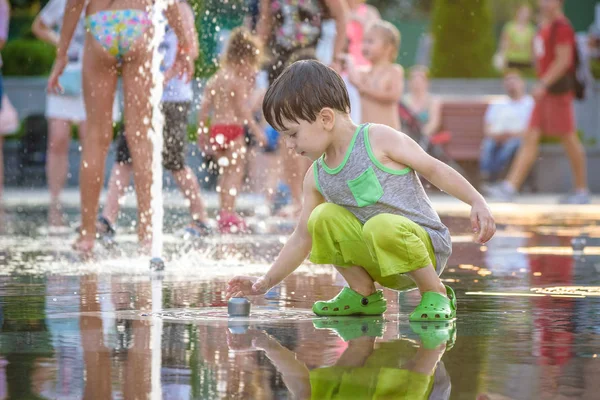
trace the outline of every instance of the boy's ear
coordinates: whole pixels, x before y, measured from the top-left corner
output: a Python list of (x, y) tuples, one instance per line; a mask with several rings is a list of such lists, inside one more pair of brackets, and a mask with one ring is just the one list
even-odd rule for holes
[(329, 131), (332, 130), (335, 123), (335, 112), (330, 108), (323, 108), (319, 114), (319, 119), (323, 125), (324, 129)]

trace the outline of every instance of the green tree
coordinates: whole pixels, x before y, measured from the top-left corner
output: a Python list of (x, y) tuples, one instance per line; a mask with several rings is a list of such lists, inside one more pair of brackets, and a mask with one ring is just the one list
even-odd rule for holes
[(444, 78), (477, 78), (494, 76), (495, 72), (492, 66), (492, 59), (495, 49), (492, 16), (488, 0), (437, 0), (434, 5), (431, 26), (434, 44), (433, 46), (431, 72), (433, 77)]

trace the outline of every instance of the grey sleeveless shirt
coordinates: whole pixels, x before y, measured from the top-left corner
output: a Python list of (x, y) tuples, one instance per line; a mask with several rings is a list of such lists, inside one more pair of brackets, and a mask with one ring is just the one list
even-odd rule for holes
[(451, 253), (451, 237), (448, 229), (441, 221), (433, 207), (415, 171), (408, 167), (402, 170), (394, 170), (385, 166), (374, 156), (369, 141), (369, 123), (358, 127), (350, 144), (344, 159), (337, 168), (332, 169), (327, 166), (324, 160), (324, 155), (313, 163), (314, 175), (316, 186), (327, 202), (342, 206), (354, 214), (363, 225), (370, 218), (383, 213), (396, 214), (407, 218), (419, 225), (429, 234), (436, 256), (436, 271), (441, 274)]

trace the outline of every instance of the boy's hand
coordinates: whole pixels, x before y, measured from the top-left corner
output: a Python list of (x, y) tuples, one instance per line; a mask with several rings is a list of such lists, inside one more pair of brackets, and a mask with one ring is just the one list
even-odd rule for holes
[(472, 204), (470, 219), (473, 232), (478, 234), (477, 243), (484, 244), (492, 238), (496, 230), (495, 222), (490, 210), (486, 202), (482, 200)]
[(270, 287), (269, 283), (270, 279), (263, 277), (260, 278), (248, 276), (236, 276), (228, 282), (226, 297), (227, 300), (233, 297), (253, 296), (266, 294)]

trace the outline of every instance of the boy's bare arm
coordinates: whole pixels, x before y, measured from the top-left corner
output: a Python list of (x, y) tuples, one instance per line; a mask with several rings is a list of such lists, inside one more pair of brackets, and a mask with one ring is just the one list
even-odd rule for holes
[(495, 223), (490, 211), (482, 195), (459, 173), (444, 163), (430, 156), (412, 139), (404, 134), (384, 125), (375, 125), (369, 131), (369, 137), (375, 156), (380, 160), (386, 157), (398, 164), (410, 167), (420, 174), (436, 187), (468, 204), (472, 207), (471, 216), (472, 228), (479, 233), (478, 242), (485, 243), (495, 234)]
[(383, 84), (384, 90), (381, 89), (368, 84), (368, 80), (360, 82), (357, 87), (361, 95), (368, 97), (371, 99), (384, 104), (395, 103), (399, 102), (402, 96), (404, 85), (404, 73), (402, 67), (398, 65), (393, 65), (390, 69), (389, 73), (386, 76)]
[(271, 268), (266, 274), (264, 278), (269, 288), (277, 284), (299, 267), (309, 254), (312, 246), (312, 239), (307, 226), (309, 218), (312, 212), (317, 206), (325, 201), (321, 194), (317, 189), (314, 177), (313, 166), (310, 167), (305, 176), (303, 186), (303, 207), (296, 228), (284, 246)]

